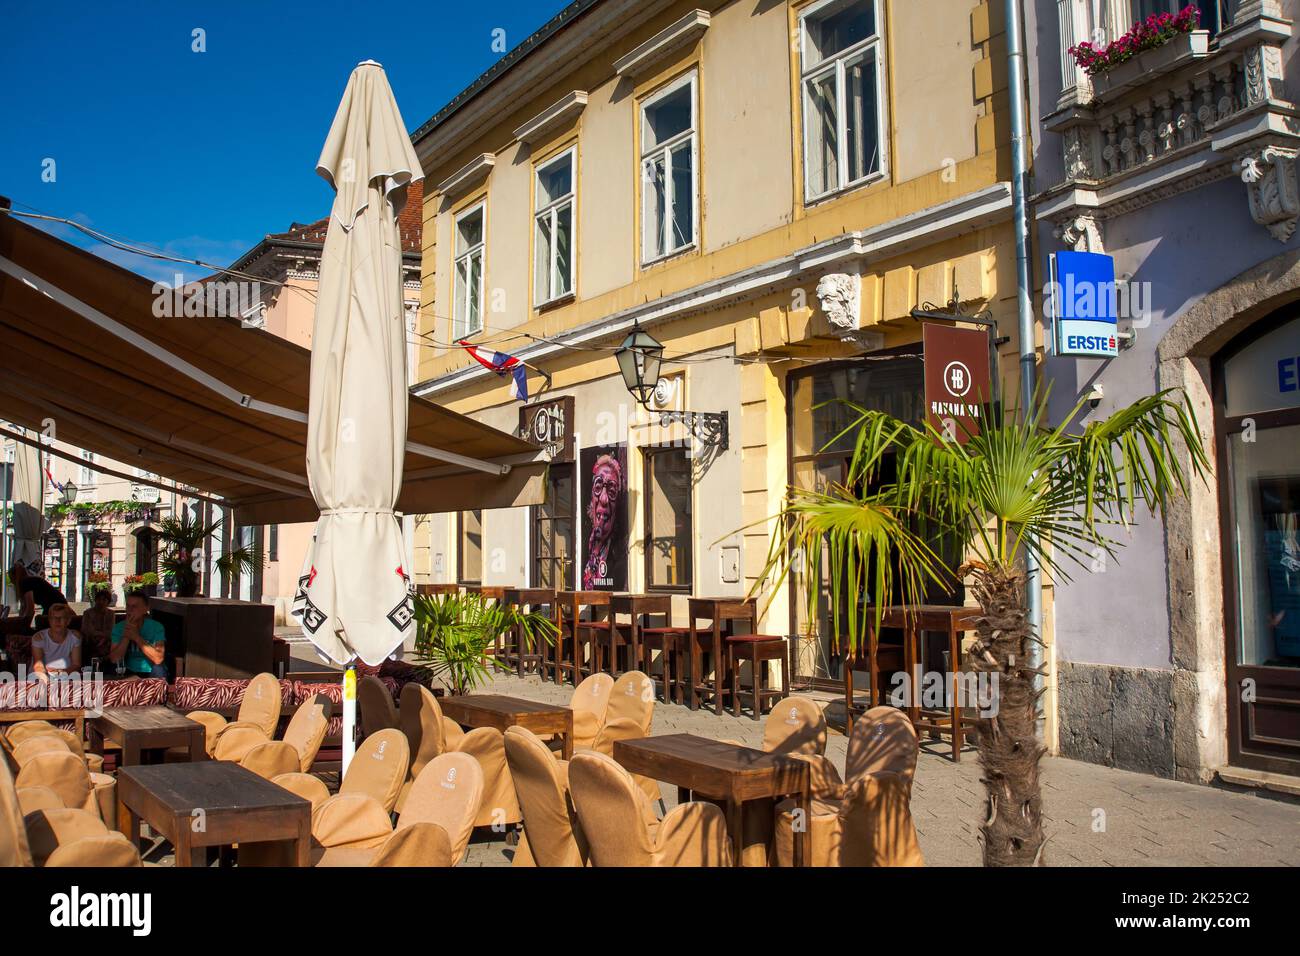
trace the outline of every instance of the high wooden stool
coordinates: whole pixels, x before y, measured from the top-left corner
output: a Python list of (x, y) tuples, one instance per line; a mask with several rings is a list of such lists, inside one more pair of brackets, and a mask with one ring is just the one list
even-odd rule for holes
[[(530, 647), (525, 644), (521, 628), (515, 627), (506, 636), (502, 663), (516, 668), (517, 675), (521, 677), (529, 670), (535, 670), (545, 679), (550, 643), (540, 638)], [(554, 622), (556, 611), (556, 590), (545, 588), (507, 588), (504, 595), (503, 601), (525, 613), (545, 609), (549, 618)]]
[[(725, 638), (736, 634), (738, 622), (748, 622), (750, 634), (756, 629), (758, 618), (756, 600), (752, 598), (728, 597), (690, 597), (688, 601), (688, 622), (691, 633), (688, 642), (690, 665), (689, 688), (689, 704), (692, 710), (698, 710), (701, 696), (713, 698), (715, 713), (723, 714), (724, 696), (730, 689), (730, 683), (726, 672), (728, 656), (724, 642)], [(709, 654), (711, 668), (705, 669), (703, 654)], [(713, 674), (712, 681), (704, 679), (711, 669)], [(706, 628), (699, 625), (702, 621), (710, 622)]]
[[(741, 695), (747, 693), (751, 700), (753, 720), (758, 720), (765, 711), (765, 702), (779, 700), (789, 695), (789, 645), (786, 637), (761, 635), (745, 635), (726, 638), (727, 654), (727, 667), (730, 673), (730, 686), (729, 691), (735, 716), (739, 716), (741, 711)], [(781, 665), (781, 685), (779, 689), (769, 689), (765, 686), (770, 673), (768, 664), (772, 661), (779, 661)], [(742, 686), (740, 679), (740, 665), (747, 661), (751, 664), (752, 683), (747, 692)]]
[[(609, 610), (611, 591), (562, 591), (557, 594), (557, 613), (558, 639), (560, 652), (555, 664), (555, 682), (560, 684), (566, 674), (571, 677), (575, 687), (587, 676), (596, 672), (599, 654), (596, 638), (597, 633), (608, 631), (612, 626)], [(588, 609), (588, 619), (582, 619), (583, 608)]]
[(646, 673), (653, 680), (653, 675), (650, 670), (651, 653), (655, 650), (661, 651), (662, 678), (658, 681), (664, 702), (684, 703), (688, 685), (687, 663), (690, 628), (665, 626), (661, 627), (644, 627), (640, 629), (641, 646), (644, 656)]

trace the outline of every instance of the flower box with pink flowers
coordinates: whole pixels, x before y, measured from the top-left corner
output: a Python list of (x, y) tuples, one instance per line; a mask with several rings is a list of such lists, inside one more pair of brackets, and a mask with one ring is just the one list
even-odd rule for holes
[(1104, 46), (1095, 46), (1085, 41), (1069, 49), (1075, 61), (1090, 77), (1094, 95), (1097, 99), (1108, 98), (1138, 86), (1155, 76), (1166, 73), (1190, 60), (1202, 57), (1208, 54), (1209, 32), (1199, 29), (1199, 9), (1189, 5), (1177, 14), (1166, 13), (1156, 14), (1136, 23), (1122, 36)]

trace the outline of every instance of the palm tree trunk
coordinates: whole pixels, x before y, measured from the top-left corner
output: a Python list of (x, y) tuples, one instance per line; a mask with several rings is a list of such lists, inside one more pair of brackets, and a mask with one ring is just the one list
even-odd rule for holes
[(975, 671), (994, 676), (996, 709), (991, 715), (981, 714), (976, 723), (977, 744), (988, 798), (986, 819), (981, 830), (985, 866), (1031, 866), (1039, 862), (1045, 838), (1042, 822), (1039, 760), (1046, 751), (1038, 738), (1036, 727), (1037, 695), (1032, 682), (1039, 671), (1031, 667), (1030, 644), (1035, 639), (1028, 621), (1024, 573), (1012, 566), (972, 567), (975, 597), (983, 612), (970, 658)]

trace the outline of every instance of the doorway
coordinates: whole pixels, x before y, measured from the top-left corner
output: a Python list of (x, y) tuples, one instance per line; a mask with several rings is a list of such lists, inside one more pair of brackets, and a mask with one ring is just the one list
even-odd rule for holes
[(1214, 361), (1224, 590), (1229, 760), (1232, 765), (1279, 773), (1300, 774), (1300, 316), (1294, 308), (1262, 322), (1232, 342)]

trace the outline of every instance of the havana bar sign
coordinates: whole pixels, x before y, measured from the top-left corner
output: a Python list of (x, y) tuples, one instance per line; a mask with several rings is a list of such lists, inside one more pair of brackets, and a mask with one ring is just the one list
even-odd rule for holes
[(548, 401), (522, 406), (519, 410), (519, 436), (542, 447), (550, 462), (572, 462), (574, 458), (574, 440), (572, 424), (574, 419), (574, 398), (569, 395)]

